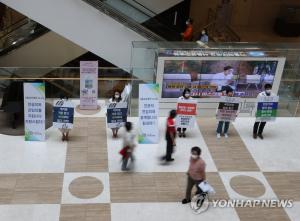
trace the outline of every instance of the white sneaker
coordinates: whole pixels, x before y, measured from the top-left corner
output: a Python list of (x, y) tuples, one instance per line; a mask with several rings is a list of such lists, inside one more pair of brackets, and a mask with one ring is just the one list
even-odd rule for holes
[(228, 138), (228, 134), (226, 132), (224, 135), (225, 138)]
[(217, 137), (218, 139), (221, 138), (221, 134), (219, 133), (217, 133)]

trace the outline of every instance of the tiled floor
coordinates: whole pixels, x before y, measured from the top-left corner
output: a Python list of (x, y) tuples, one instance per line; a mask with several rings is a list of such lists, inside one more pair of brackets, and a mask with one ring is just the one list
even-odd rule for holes
[[(69, 143), (62, 142), (59, 131), (53, 128), (47, 129), (47, 139), (46, 143), (36, 142), (25, 142), (22, 137), (15, 137), (0, 135), (0, 221), (121, 221), (154, 221), (161, 220), (184, 221), (208, 220), (217, 221), (228, 220), (232, 221), (239, 220), (245, 221), (276, 220), (280, 221), (290, 220), (295, 221), (300, 220), (300, 152), (299, 143), (300, 119), (294, 118), (284, 118), (267, 125), (265, 132), (265, 140), (253, 140), (251, 132), (253, 120), (248, 118), (239, 119), (230, 127), (229, 138), (217, 139), (215, 133), (216, 121), (211, 118), (200, 118), (194, 128), (187, 131), (187, 138), (177, 138), (177, 146), (174, 154), (175, 162), (164, 166), (159, 159), (165, 152), (164, 128), (166, 118), (160, 118), (161, 138), (159, 144), (147, 145), (138, 145), (135, 153), (136, 159), (135, 166), (131, 172), (121, 172), (120, 157), (118, 153), (122, 145), (122, 138), (112, 139), (111, 131), (106, 126), (103, 109), (95, 115), (86, 117), (77, 113), (74, 128), (71, 132)], [(207, 165), (207, 179), (217, 192), (210, 200), (243, 199), (294, 199), (294, 208), (230, 208), (210, 207), (205, 213), (195, 214), (188, 205), (182, 205), (180, 202), (185, 193), (186, 179), (190, 150), (194, 146), (200, 146)], [(137, 128), (137, 118), (129, 118)], [(122, 137), (122, 128), (118, 136)]]

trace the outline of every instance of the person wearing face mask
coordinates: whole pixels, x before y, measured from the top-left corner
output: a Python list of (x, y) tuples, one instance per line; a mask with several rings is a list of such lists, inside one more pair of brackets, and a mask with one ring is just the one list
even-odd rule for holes
[(176, 136), (175, 120), (174, 120), (177, 114), (176, 115), (176, 110), (171, 110), (169, 114), (169, 116), (167, 120), (166, 135), (165, 137), (167, 142), (166, 153), (166, 155), (162, 157), (162, 160), (164, 160), (168, 162), (173, 161), (174, 161), (174, 158), (172, 158), (172, 154), (174, 149), (174, 146), (176, 146), (175, 140)]
[[(191, 96), (191, 90), (189, 88), (185, 88), (183, 92), (181, 97), (178, 98), (178, 102), (183, 102), (189, 100), (193, 100), (193, 98)], [(179, 137), (186, 137), (186, 136), (185, 132), (187, 128), (184, 128), (178, 127), (177, 130), (179, 134)]]
[[(219, 121), (218, 126), (216, 131), (217, 133), (217, 138), (221, 138), (221, 135), (223, 131), (223, 133), (225, 138), (228, 138), (228, 131), (230, 123), (230, 121)], [(231, 97), (233, 96), (233, 90), (230, 88), (229, 87), (226, 91), (226, 96)], [(223, 128), (223, 124), (224, 126), (224, 131)]]
[(205, 29), (204, 28), (201, 32), (200, 36), (199, 37), (199, 41), (200, 41), (204, 43), (208, 43), (208, 39), (207, 30)]
[[(254, 123), (253, 130), (253, 138), (256, 139), (257, 139), (258, 136), (260, 139), (264, 139), (263, 135), (262, 135), (264, 128), (266, 124), (266, 122), (257, 121)], [(266, 90), (258, 94), (257, 98), (259, 98), (261, 96), (274, 96), (276, 95), (272, 93), (272, 85), (270, 84), (265, 84), (264, 89)]]
[[(109, 104), (112, 103), (118, 103), (122, 101), (122, 99), (119, 91), (114, 91), (114, 93), (112, 97), (113, 98), (110, 98), (108, 102)], [(116, 138), (118, 133), (119, 128), (110, 128), (112, 129), (113, 137), (114, 138)]]
[(214, 75), (210, 84), (212, 86), (213, 86), (217, 87), (216, 91), (218, 92), (226, 90), (226, 87), (232, 87), (229, 85), (233, 83), (234, 74), (233, 76), (234, 68), (230, 66), (225, 66), (223, 72), (214, 74)]
[(183, 39), (183, 41), (191, 41), (193, 37), (193, 21), (190, 17), (186, 22), (186, 28), (184, 32), (182, 33), (181, 34), (181, 35)]
[(202, 190), (200, 189), (199, 185), (202, 181), (206, 180), (206, 175), (205, 170), (206, 166), (205, 162), (201, 157), (201, 149), (196, 146), (191, 149), (191, 155), (189, 168), (187, 174), (188, 175), (187, 180), (186, 194), (184, 199), (182, 200), (182, 204), (185, 204), (191, 202), (191, 195), (192, 189), (196, 184), (197, 189), (197, 193), (195, 194), (201, 194)]

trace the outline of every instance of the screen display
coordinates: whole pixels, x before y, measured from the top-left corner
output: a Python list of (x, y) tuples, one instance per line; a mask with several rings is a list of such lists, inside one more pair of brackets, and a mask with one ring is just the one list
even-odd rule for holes
[(234, 92), (234, 96), (249, 98), (256, 98), (258, 94), (263, 90), (265, 84), (273, 84), (278, 64), (277, 60), (227, 60), (164, 60), (162, 88), (162, 98), (177, 98), (181, 96), (184, 88), (191, 88), (192, 96), (196, 98), (216, 98), (221, 96), (228, 89), (232, 89)]

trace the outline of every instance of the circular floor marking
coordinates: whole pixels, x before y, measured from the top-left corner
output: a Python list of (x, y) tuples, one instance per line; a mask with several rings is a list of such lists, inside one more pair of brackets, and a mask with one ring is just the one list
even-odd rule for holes
[(231, 188), (236, 192), (241, 195), (254, 198), (260, 197), (264, 195), (266, 190), (264, 184), (260, 181), (255, 178), (248, 176), (243, 175), (239, 175), (232, 178), (231, 177), (230, 184)]
[(83, 115), (93, 115), (99, 113), (101, 110), (101, 108), (98, 104), (97, 109), (93, 110), (84, 110), (80, 109), (80, 105), (77, 105), (75, 109), (77, 110), (75, 111)]
[(83, 199), (89, 199), (94, 198), (101, 194), (103, 191), (103, 185), (101, 181), (94, 177), (86, 176), (82, 177), (80, 177), (73, 180), (69, 186), (69, 190), (72, 195), (78, 198)]

